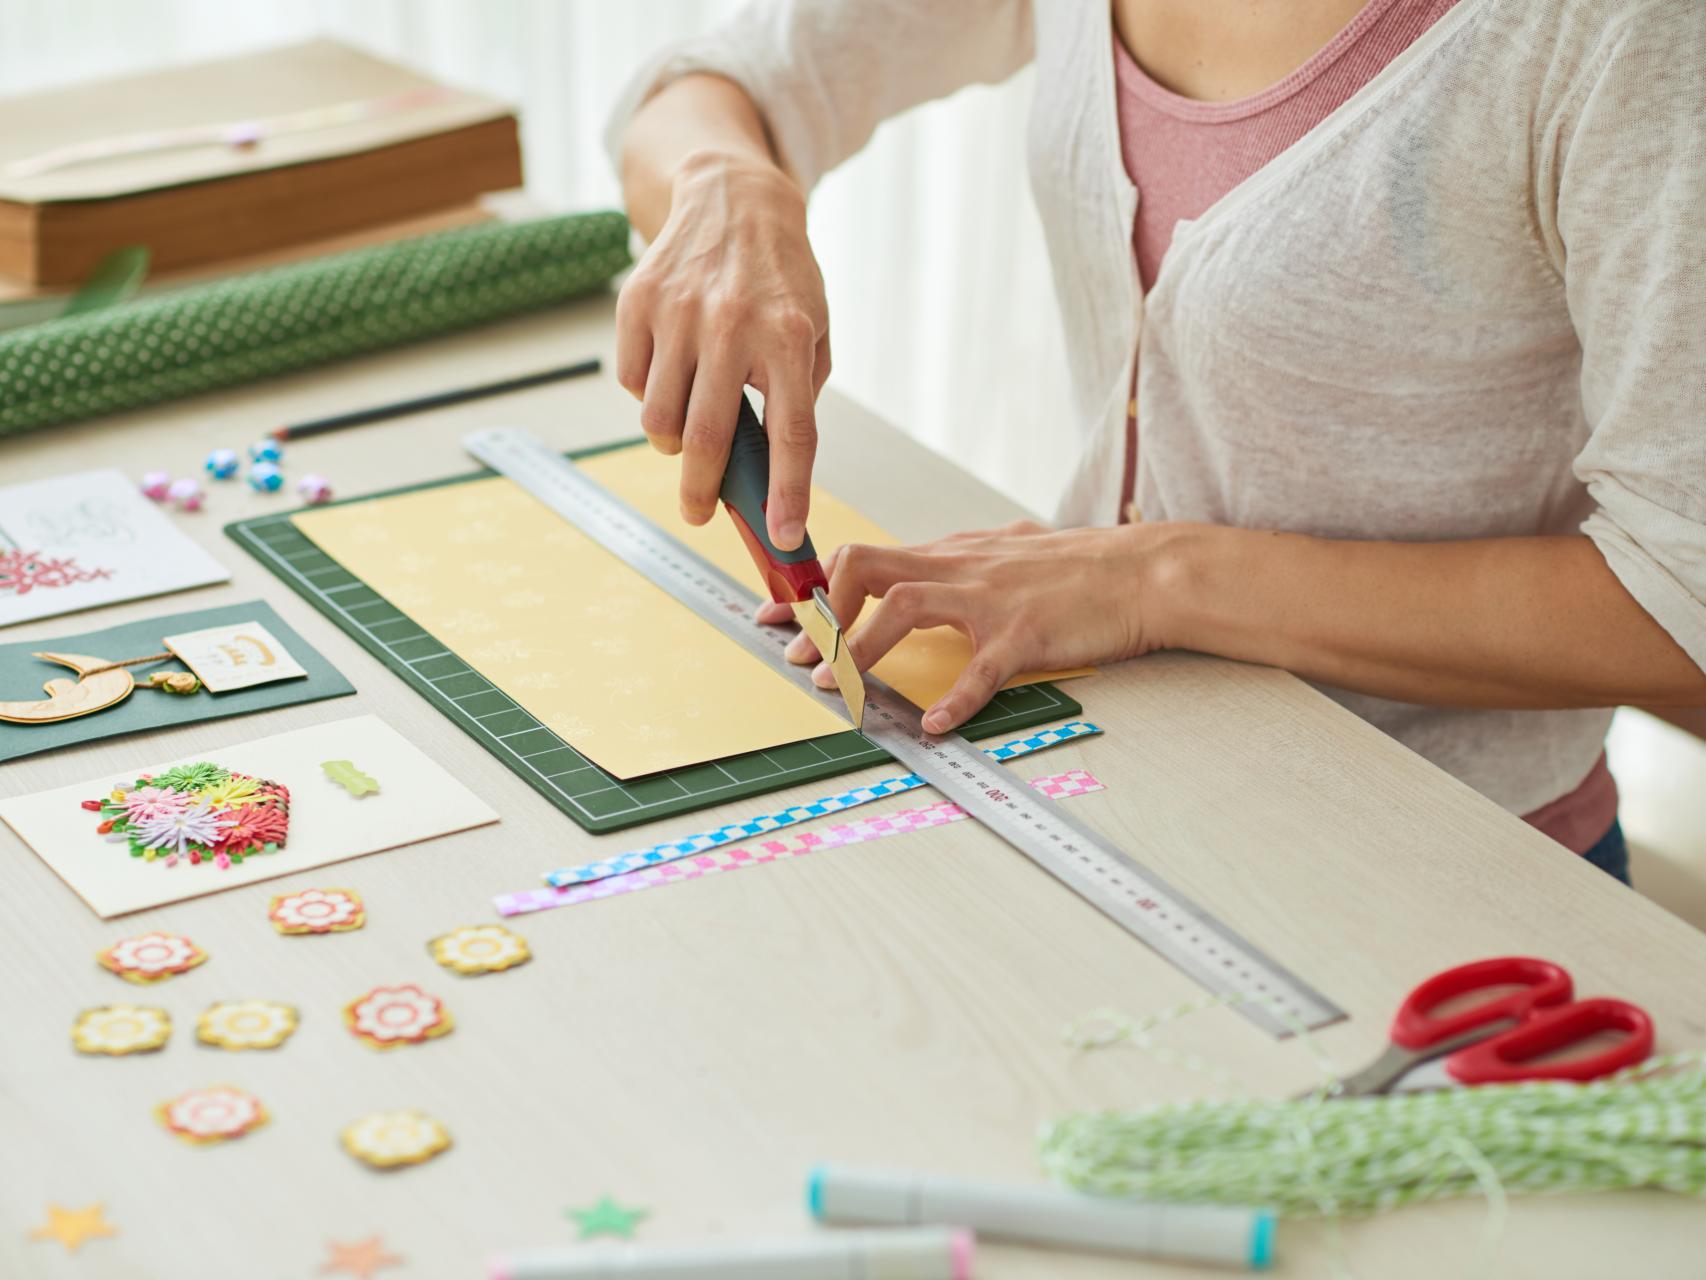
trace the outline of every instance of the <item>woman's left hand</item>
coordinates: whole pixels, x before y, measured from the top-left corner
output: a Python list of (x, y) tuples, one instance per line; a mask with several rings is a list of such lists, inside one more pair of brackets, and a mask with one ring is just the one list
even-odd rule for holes
[[(972, 658), (952, 688), (924, 714), (924, 729), (944, 733), (973, 716), (1009, 679), (1024, 672), (1061, 669), (1136, 656), (1158, 646), (1147, 641), (1141, 589), (1138, 526), (1054, 530), (1024, 520), (995, 530), (957, 534), (912, 548), (849, 544), (836, 549), (826, 564), (831, 603), (838, 619), (857, 618), (868, 596), (880, 601), (848, 639), (848, 647), (860, 671), (869, 669), (914, 629), (950, 625), (972, 641)], [(808, 637), (802, 634), (789, 644), (788, 657), (798, 663), (819, 662), (813, 678), (820, 687), (834, 688), (833, 676)], [(760, 622), (792, 621), (791, 606), (767, 604), (759, 609)]]

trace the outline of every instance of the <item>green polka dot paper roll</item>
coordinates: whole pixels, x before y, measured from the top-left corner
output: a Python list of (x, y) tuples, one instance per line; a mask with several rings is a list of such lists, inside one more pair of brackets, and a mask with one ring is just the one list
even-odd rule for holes
[(627, 220), (618, 212), (591, 212), (513, 223), (489, 223), (301, 262), (148, 297), (113, 309), (58, 319), (0, 335), (0, 436), (155, 404), (476, 326), (571, 299), (600, 288), (630, 263)]

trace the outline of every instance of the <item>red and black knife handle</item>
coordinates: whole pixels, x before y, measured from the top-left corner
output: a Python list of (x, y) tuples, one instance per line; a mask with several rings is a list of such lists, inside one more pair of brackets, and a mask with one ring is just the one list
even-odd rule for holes
[(744, 392), (719, 496), (733, 519), (773, 601), (791, 604), (810, 599), (814, 588), (827, 588), (827, 580), (808, 534), (793, 552), (777, 549), (768, 535), (766, 513), (769, 485), (769, 438)]

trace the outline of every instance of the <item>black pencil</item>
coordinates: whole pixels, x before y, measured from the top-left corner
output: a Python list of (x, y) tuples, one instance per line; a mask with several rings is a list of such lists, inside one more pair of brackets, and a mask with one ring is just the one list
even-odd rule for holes
[(276, 428), (269, 434), (276, 440), (287, 441), (469, 401), (599, 372), (601, 364), (597, 357), (571, 365), (562, 366), (499, 381), (450, 390)]

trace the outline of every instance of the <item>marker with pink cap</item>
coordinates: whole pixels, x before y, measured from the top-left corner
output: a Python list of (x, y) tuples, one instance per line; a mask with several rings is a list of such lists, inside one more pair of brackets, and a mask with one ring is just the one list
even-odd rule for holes
[(974, 1240), (969, 1230), (932, 1227), (834, 1232), (786, 1240), (698, 1245), (632, 1246), (608, 1250), (562, 1249), (501, 1258), (490, 1264), (489, 1280), (971, 1280)]

